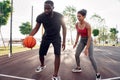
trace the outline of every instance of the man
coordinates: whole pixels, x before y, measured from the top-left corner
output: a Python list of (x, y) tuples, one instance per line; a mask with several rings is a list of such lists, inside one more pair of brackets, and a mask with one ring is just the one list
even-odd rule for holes
[(46, 66), (45, 67), (44, 60), (45, 59), (44, 56), (46, 55), (50, 44), (52, 43), (52, 44), (54, 48), (55, 59), (54, 64), (54, 73), (52, 79), (53, 80), (60, 80), (60, 76), (58, 76), (58, 74), (60, 63), (61, 46), (61, 41), (60, 32), (61, 26), (63, 30), (62, 29), (63, 33), (63, 38), (62, 47), (64, 51), (65, 47), (66, 33), (66, 28), (65, 24), (63, 20), (63, 16), (60, 13), (53, 11), (54, 7), (54, 3), (52, 1), (48, 0), (46, 2), (45, 0), (44, 7), (44, 12), (39, 15), (38, 16), (36, 19), (36, 23), (37, 21), (35, 28), (31, 31), (30, 36), (34, 36), (37, 32), (39, 29), (41, 24), (43, 24), (43, 26), (45, 30), (45, 31), (42, 37), (42, 40), (39, 51), (39, 57), (41, 64), (35, 71), (38, 72), (42, 71)]

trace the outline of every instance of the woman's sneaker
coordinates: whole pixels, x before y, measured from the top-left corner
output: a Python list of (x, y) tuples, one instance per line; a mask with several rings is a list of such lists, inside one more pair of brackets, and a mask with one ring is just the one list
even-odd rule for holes
[(54, 76), (50, 79), (55, 80), (61, 80), (60, 76), (54, 77)]
[(97, 73), (96, 76), (96, 80), (101, 80), (101, 76), (100, 73)]
[(35, 72), (40, 72), (44, 69), (46, 68), (46, 64), (45, 66), (38, 66), (35, 70)]
[(81, 68), (76, 68), (72, 69), (72, 72), (81, 72), (82, 71)]

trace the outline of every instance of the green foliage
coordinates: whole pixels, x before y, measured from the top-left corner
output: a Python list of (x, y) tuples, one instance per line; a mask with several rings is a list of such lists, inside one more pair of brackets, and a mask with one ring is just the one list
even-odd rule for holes
[(116, 28), (110, 28), (110, 32), (113, 34), (117, 34), (119, 31), (116, 30)]
[(66, 6), (65, 10), (63, 11), (63, 15), (64, 15), (66, 20), (66, 24), (71, 28), (73, 28), (77, 20), (76, 17), (76, 8), (72, 6)]
[(21, 34), (26, 35), (30, 33), (32, 29), (30, 23), (31, 22), (25, 22), (27, 23), (23, 23), (21, 24), (23, 25), (19, 26)]
[(10, 14), (12, 10), (12, 9), (11, 5), (10, 0), (5, 0), (2, 2), (0, 2), (0, 25), (6, 25), (9, 18)]
[(99, 34), (99, 30), (98, 29), (94, 29), (92, 33), (93, 33), (93, 36), (98, 36)]
[(117, 38), (117, 33), (120, 32), (115, 29), (117, 28), (110, 28), (110, 32), (111, 32), (110, 36), (111, 40), (115, 41)]
[(73, 44), (72, 33), (73, 29), (75, 29), (75, 27), (74, 27), (77, 20), (76, 17), (76, 8), (72, 6), (67, 6), (63, 12), (64, 17), (65, 15), (65, 21), (67, 22), (65, 22), (67, 26), (67, 29), (70, 30), (71, 42), (71, 44)]

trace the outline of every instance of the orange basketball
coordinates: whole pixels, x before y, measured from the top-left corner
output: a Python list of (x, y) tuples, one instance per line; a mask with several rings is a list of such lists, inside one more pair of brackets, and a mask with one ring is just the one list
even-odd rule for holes
[(36, 44), (36, 39), (32, 36), (27, 36), (23, 41), (23, 45), (28, 48), (33, 48)]

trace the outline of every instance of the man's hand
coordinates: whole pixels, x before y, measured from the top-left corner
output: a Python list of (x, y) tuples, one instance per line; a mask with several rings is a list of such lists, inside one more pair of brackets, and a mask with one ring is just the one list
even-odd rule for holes
[(65, 47), (65, 43), (62, 44), (63, 51), (64, 51), (66, 46)]

